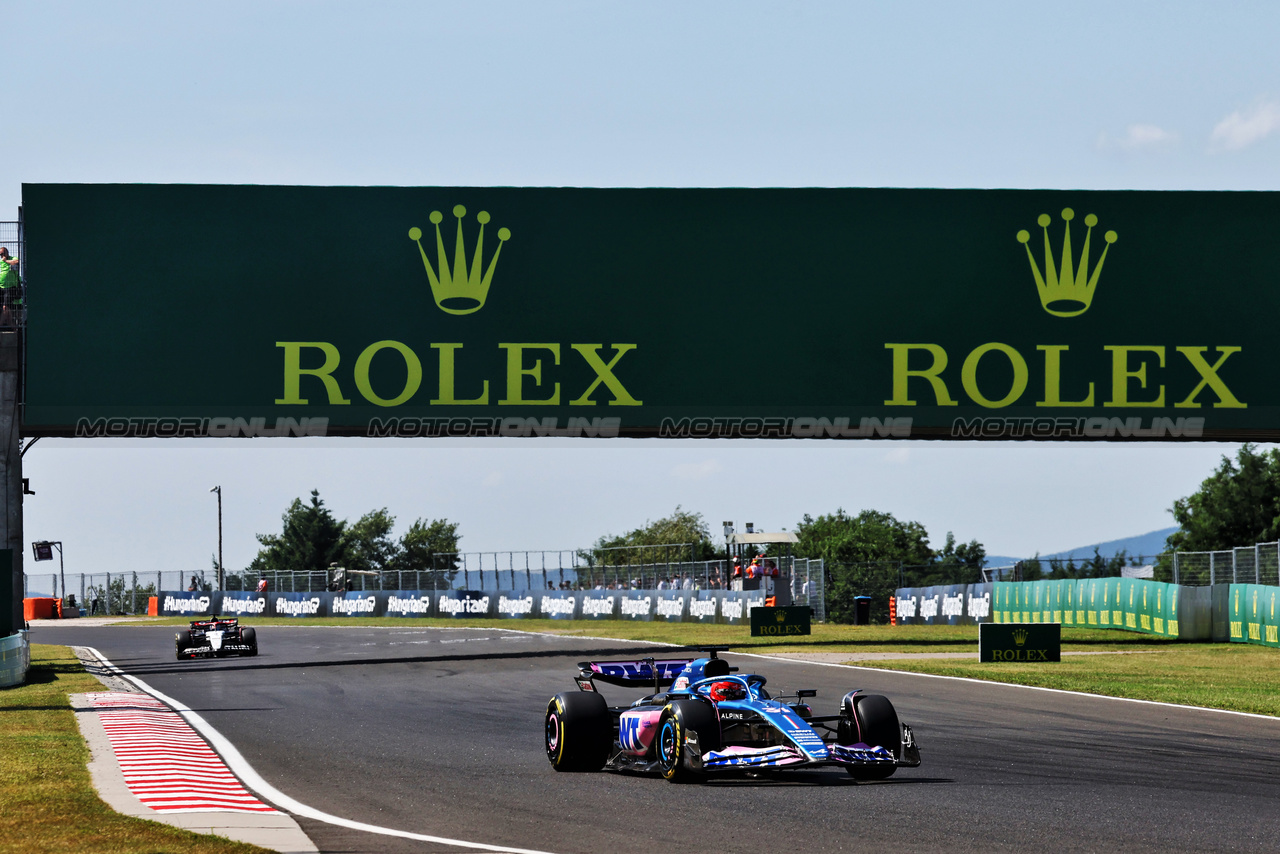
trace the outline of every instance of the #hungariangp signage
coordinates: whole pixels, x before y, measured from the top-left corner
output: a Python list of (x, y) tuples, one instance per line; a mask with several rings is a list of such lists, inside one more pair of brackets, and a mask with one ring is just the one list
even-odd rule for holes
[(1280, 439), (1280, 342), (1274, 248), (1280, 229), (1280, 193), (844, 189), (667, 189), (295, 187), (26, 184), (23, 191), (30, 298), (24, 433), (31, 436), (344, 435), (391, 437), (502, 435), (1034, 439)]

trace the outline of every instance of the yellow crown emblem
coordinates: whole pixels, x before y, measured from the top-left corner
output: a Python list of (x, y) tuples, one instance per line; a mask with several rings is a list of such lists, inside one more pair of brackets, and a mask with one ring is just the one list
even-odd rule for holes
[(457, 225), (453, 269), (449, 267), (444, 241), (439, 228), (444, 216), (438, 211), (430, 212), (429, 219), (435, 226), (437, 255), (439, 272), (434, 269), (420, 241), (423, 232), (415, 226), (409, 230), (409, 238), (417, 243), (437, 306), (446, 313), (461, 315), (473, 313), (484, 306), (502, 246), (510, 237), (510, 230), (504, 227), (498, 230), (499, 245), (489, 262), (487, 270), (481, 276), (485, 225), (491, 220), (488, 211), (480, 211), (476, 217), (481, 226), (469, 270), (463, 231), (462, 219), (466, 214), (466, 207), (457, 204), (452, 211), (458, 221)]
[(1016, 646), (1020, 647), (1024, 646), (1027, 640), (1029, 633), (1026, 629), (1018, 629), (1013, 631), (1013, 638)]
[(782, 611), (778, 611), (776, 615), (776, 621), (780, 623), (785, 622), (786, 614)]
[(1027, 230), (1017, 231), (1017, 240), (1025, 246), (1038, 289), (1043, 308), (1052, 315), (1063, 317), (1078, 316), (1088, 310), (1109, 248), (1117, 239), (1116, 231), (1107, 231), (1104, 236), (1106, 244), (1091, 274), (1088, 269), (1092, 231), (1098, 220), (1096, 215), (1088, 214), (1084, 220), (1087, 229), (1082, 251), (1077, 264), (1073, 256), (1070, 226), (1075, 211), (1067, 207), (1061, 214), (1065, 223), (1063, 244), (1059, 264), (1055, 266), (1048, 228), (1052, 218), (1047, 214), (1041, 214), (1037, 221), (1044, 234), (1044, 271), (1042, 272), (1029, 246), (1030, 234)]

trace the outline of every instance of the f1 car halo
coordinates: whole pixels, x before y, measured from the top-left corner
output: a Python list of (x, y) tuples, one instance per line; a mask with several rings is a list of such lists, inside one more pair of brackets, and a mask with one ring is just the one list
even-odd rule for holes
[[(545, 719), (546, 753), (555, 771), (609, 770), (659, 773), (672, 782), (698, 780), (712, 775), (840, 765), (857, 781), (884, 780), (901, 767), (919, 767), (921, 758), (911, 727), (900, 723), (892, 703), (886, 697), (854, 690), (844, 694), (836, 715), (816, 716), (806, 701), (816, 695), (816, 690), (799, 690), (793, 695), (769, 696), (764, 675), (739, 673), (716, 654), (728, 647), (704, 648), (709, 657), (581, 662), (576, 680), (580, 691), (555, 694), (548, 704)], [(648, 686), (654, 691), (625, 706), (610, 707), (597, 690), (597, 683), (627, 687)]]

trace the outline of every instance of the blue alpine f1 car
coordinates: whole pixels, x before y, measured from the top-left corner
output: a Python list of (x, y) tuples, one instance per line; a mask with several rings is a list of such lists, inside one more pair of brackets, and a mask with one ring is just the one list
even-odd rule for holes
[[(816, 716), (806, 701), (816, 695), (816, 690), (799, 690), (793, 695), (770, 696), (764, 675), (743, 674), (716, 655), (725, 648), (706, 649), (709, 657), (580, 662), (577, 691), (558, 693), (549, 702), (545, 718), (546, 754), (556, 771), (593, 771), (601, 769), (658, 773), (672, 782), (696, 780), (713, 775), (839, 765), (858, 781), (887, 779), (900, 767), (919, 767), (919, 751), (910, 727), (900, 723), (889, 699), (855, 690), (843, 695), (837, 715)], [(653, 689), (629, 705), (611, 707), (598, 691), (599, 684)]]

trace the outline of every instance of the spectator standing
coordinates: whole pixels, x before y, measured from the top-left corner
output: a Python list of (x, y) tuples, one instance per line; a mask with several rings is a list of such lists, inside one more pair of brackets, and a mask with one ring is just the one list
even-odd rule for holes
[(16, 313), (19, 302), (21, 280), (18, 269), (19, 265), (19, 259), (10, 257), (7, 247), (0, 246), (0, 305), (0, 326), (16, 327)]

